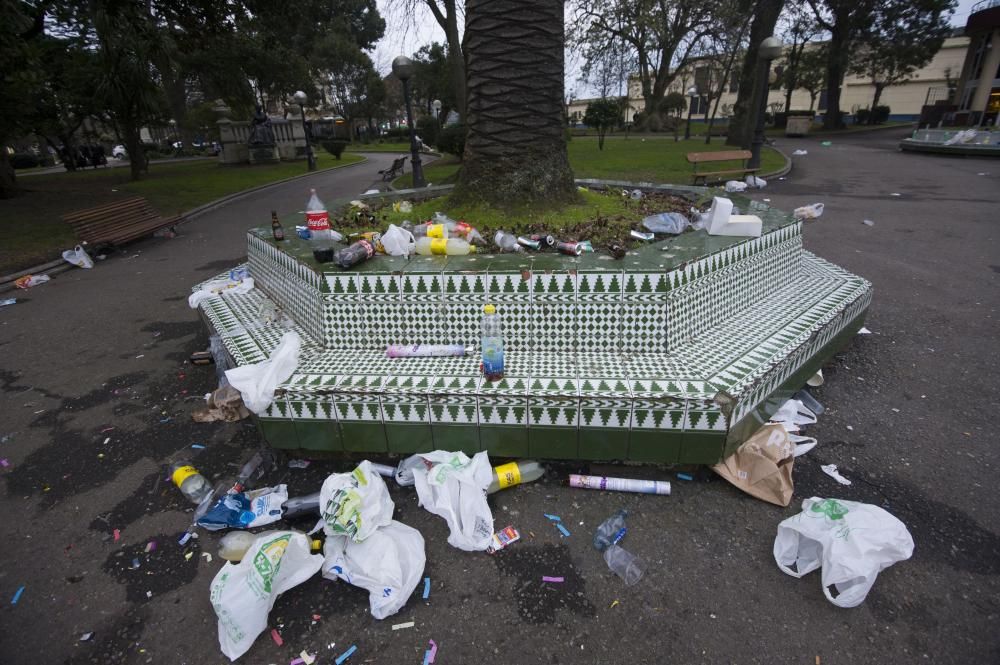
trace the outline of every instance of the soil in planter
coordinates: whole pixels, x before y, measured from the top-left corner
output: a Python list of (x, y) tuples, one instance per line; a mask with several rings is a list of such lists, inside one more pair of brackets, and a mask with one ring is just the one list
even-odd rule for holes
[[(374, 231), (384, 231), (390, 223), (400, 225), (405, 219), (417, 224), (431, 219), (437, 210), (456, 220), (464, 221), (476, 228), (490, 244), (484, 251), (493, 252), (498, 251), (492, 240), (498, 229), (519, 235), (541, 234), (554, 236), (557, 241), (590, 241), (596, 252), (608, 253), (620, 258), (625, 250), (642, 245), (644, 241), (630, 237), (630, 230), (644, 231), (641, 222), (645, 217), (664, 212), (679, 212), (688, 216), (691, 206), (704, 207), (708, 201), (693, 201), (683, 197), (659, 192), (647, 193), (638, 201), (631, 199), (627, 192), (613, 189), (604, 191), (581, 191), (583, 202), (556, 210), (523, 210), (511, 213), (489, 208), (464, 208), (451, 205), (447, 196), (413, 203), (413, 210), (409, 214), (393, 210), (392, 202), (380, 203), (378, 199), (368, 200), (369, 210), (359, 212), (357, 208), (348, 207), (338, 213), (333, 227), (345, 235)], [(555, 247), (544, 246), (540, 250), (527, 250), (539, 253), (557, 253)]]

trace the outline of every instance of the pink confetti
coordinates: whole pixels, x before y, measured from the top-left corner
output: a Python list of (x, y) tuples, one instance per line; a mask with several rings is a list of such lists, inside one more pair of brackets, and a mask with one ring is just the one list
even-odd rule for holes
[(564, 577), (559, 577), (543, 576), (542, 579), (543, 582), (560, 583), (564, 583)]
[(157, 546), (157, 542), (154, 540), (152, 540), (147, 543), (147, 545), (144, 552), (149, 553), (156, 550)]
[(280, 647), (283, 646), (283, 640), (280, 634), (277, 629), (271, 629), (271, 636), (276, 645)]
[(438, 647), (435, 641), (431, 639), (429, 643), (431, 647), (426, 654), (426, 661), (429, 663), (434, 663)]
[(113, 532), (114, 541), (117, 542), (121, 539), (121, 533), (119, 529), (114, 529)]
[(101, 430), (100, 429), (100, 433), (105, 433), (109, 431), (111, 431), (115, 429), (115, 427), (108, 427)]
[(7, 458), (0, 458), (0, 465), (4, 468), (9, 468), (10, 464)]
[(290, 661), (289, 665), (301, 665), (306, 662), (300, 657), (298, 658), (293, 659), (295, 660)]

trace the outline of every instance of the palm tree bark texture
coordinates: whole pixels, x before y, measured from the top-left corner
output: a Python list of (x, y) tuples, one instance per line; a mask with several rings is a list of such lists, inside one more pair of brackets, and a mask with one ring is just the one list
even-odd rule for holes
[(462, 202), (482, 203), (509, 210), (527, 206), (556, 206), (576, 200), (578, 196), (567, 156), (564, 117), (564, 9), (562, 0), (469, 0), (466, 4), (465, 45), (467, 81), (467, 134), (462, 167), (452, 199)]

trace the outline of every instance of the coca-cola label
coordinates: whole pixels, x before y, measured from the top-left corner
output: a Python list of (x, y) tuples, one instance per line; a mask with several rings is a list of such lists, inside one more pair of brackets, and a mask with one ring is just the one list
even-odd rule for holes
[(367, 254), (367, 258), (371, 258), (377, 252), (373, 243), (367, 240), (360, 240), (356, 243), (363, 246)]
[(307, 228), (311, 231), (320, 231), (330, 229), (328, 212), (325, 209), (320, 211), (307, 211), (306, 214)]

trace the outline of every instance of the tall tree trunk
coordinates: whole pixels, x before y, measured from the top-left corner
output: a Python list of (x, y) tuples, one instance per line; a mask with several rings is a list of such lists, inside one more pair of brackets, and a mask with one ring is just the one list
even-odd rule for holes
[(760, 94), (761, 82), (757, 80), (759, 69), (758, 47), (763, 40), (772, 35), (779, 16), (783, 8), (785, 0), (758, 0), (753, 7), (754, 16), (749, 35), (749, 45), (743, 61), (739, 83), (738, 94), (730, 121), (726, 144), (745, 148), (749, 148), (757, 118), (757, 113), (760, 106)]
[(869, 115), (868, 122), (869, 125), (874, 125), (876, 118), (875, 110), (879, 103), (882, 94), (886, 86), (883, 84), (877, 83), (873, 81), (874, 91), (873, 100)]
[(146, 159), (140, 135), (140, 129), (136, 126), (129, 124), (123, 124), (123, 138), (129, 157), (129, 161), (131, 180), (135, 181), (140, 179), (143, 171), (147, 169)]
[(824, 129), (831, 130), (843, 128), (840, 105), (841, 88), (846, 69), (849, 56), (847, 52), (848, 45), (845, 25), (848, 19), (838, 19), (831, 30), (828, 52), (827, 67), (827, 102), (823, 125)]
[(6, 143), (0, 142), (0, 199), (5, 199), (12, 198), (21, 192), (17, 184), (15, 171), (9, 160), (9, 157), (6, 148)]
[(505, 209), (537, 204), (555, 204), (576, 200), (577, 192), (568, 160), (563, 118), (564, 74), (564, 0), (469, 0), (466, 5), (465, 48), (467, 63), (468, 132), (461, 171), (453, 196), (457, 200), (486, 203)]

